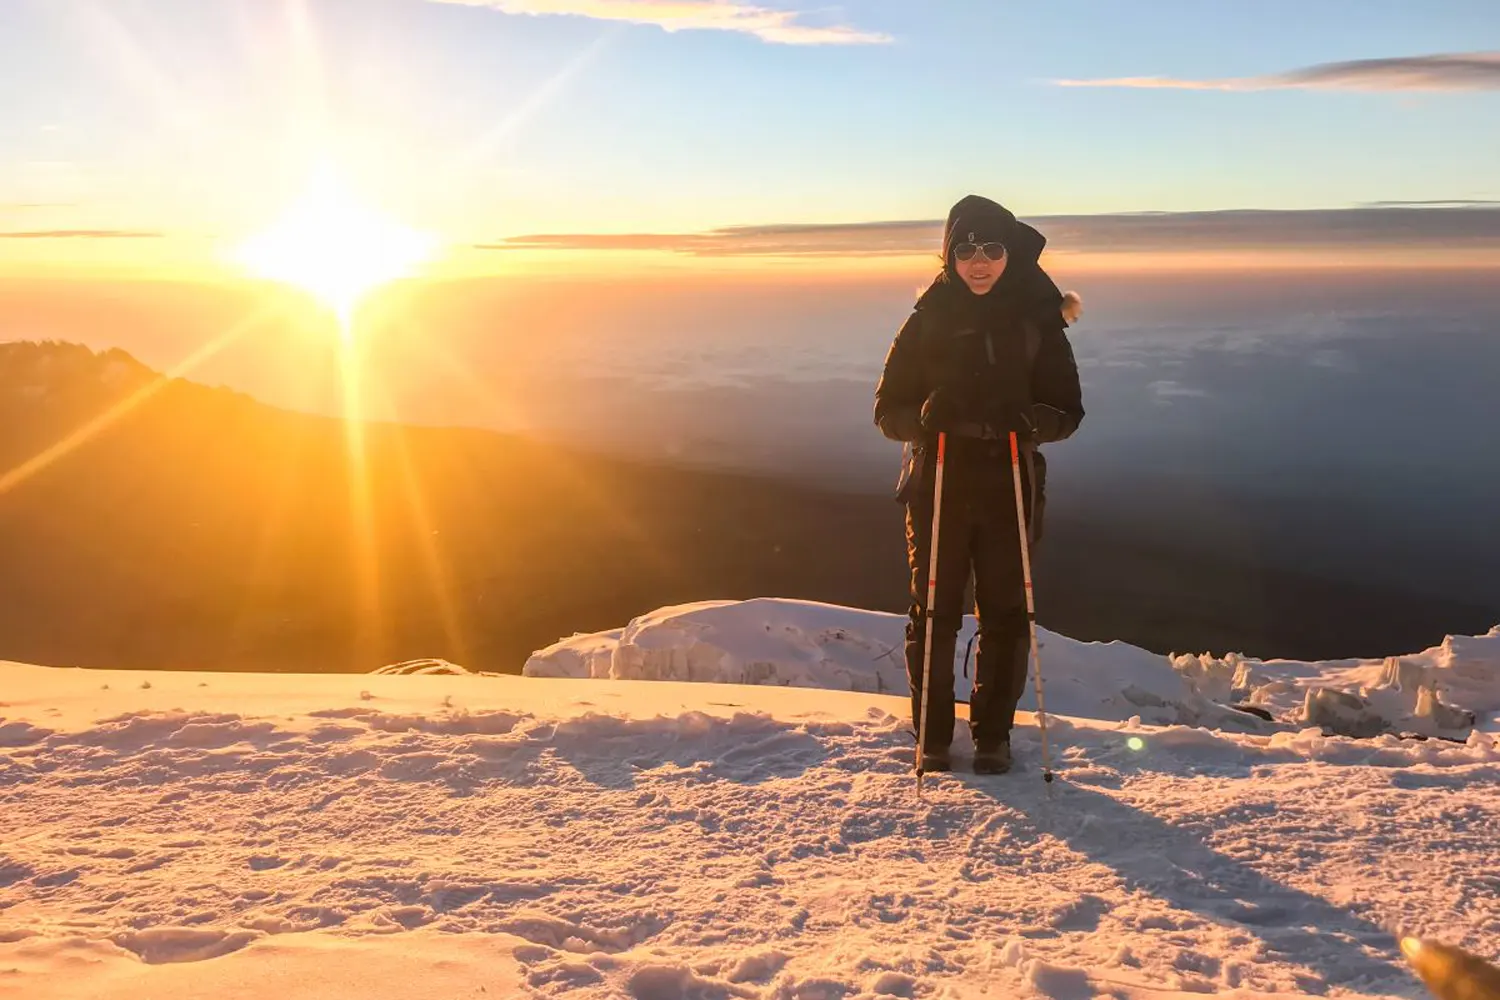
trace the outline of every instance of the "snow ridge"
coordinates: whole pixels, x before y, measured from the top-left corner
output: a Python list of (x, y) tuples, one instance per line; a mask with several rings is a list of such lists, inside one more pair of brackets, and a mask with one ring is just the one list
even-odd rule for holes
[[(1441, 646), (1415, 655), (1375, 661), (1263, 661), (1234, 654), (1160, 656), (1123, 643), (1085, 643), (1039, 629), (1040, 654), (1049, 709), (1065, 715), (1114, 721), (1136, 718), (1159, 725), (1203, 725), (1250, 733), (1319, 726), (1333, 733), (1361, 737), (1390, 733), (1464, 740), (1472, 729), (1500, 732), (1500, 628), (1482, 637), (1448, 637)], [(624, 629), (570, 637), (534, 654), (523, 667), (525, 676), (713, 682), (901, 694), (908, 692), (903, 659), (904, 616), (794, 600), (758, 599), (746, 601), (712, 601), (664, 608), (632, 620)], [(962, 702), (970, 697), (972, 644), (977, 626), (971, 615), (963, 624), (955, 662), (955, 692)], [(1034, 682), (1020, 707), (1035, 709)]]

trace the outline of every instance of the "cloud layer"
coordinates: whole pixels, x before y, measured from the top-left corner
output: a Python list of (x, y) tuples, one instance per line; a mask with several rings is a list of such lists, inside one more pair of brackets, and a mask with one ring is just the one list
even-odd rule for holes
[[(1159, 252), (1206, 250), (1248, 250), (1413, 248), (1500, 250), (1500, 207), (1378, 207), (1332, 210), (1282, 211), (1234, 211), (1039, 217), (1026, 220), (1046, 234), (1055, 249), (1068, 253)], [(742, 256), (797, 256), (801, 257), (938, 255), (943, 223), (937, 219), (829, 225), (790, 225), (726, 228), (700, 233), (670, 234), (553, 234), (522, 236), (477, 246), (479, 250), (663, 251), (701, 257)]]
[(1087, 80), (1069, 79), (1055, 81), (1059, 86), (1070, 87), (1250, 91), (1281, 89), (1306, 89), (1372, 91), (1469, 91), (1500, 90), (1500, 52), (1483, 52), (1372, 59), (1323, 64), (1267, 76), (1199, 80), (1162, 77), (1131, 77)]
[(0, 231), (0, 240), (47, 240), (70, 239), (157, 239), (164, 238), (166, 234), (158, 232), (104, 229), (70, 229), (64, 230), (19, 231)]
[(835, 45), (882, 44), (891, 41), (889, 36), (839, 25), (820, 26), (802, 23), (804, 15), (791, 11), (776, 10), (731, 0), (430, 0), (434, 2), (489, 8), (512, 14), (566, 15), (657, 26), (668, 31), (691, 30), (715, 30), (745, 33), (772, 43), (796, 45)]

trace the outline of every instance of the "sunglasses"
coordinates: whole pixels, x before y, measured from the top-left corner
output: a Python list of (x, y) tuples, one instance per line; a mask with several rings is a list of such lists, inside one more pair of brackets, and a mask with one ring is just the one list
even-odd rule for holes
[(1001, 242), (988, 242), (976, 245), (970, 242), (959, 243), (955, 248), (955, 258), (960, 261), (970, 261), (977, 253), (996, 263), (1007, 256), (1007, 247)]

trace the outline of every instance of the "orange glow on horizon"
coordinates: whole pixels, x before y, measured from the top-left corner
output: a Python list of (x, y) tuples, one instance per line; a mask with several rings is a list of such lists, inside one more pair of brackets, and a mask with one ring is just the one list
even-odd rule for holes
[[(50, 248), (37, 240), (22, 258), (7, 256), (0, 245), (0, 278), (190, 281), (250, 285), (269, 280), (312, 296), (346, 325), (371, 300), (395, 288), (465, 280), (504, 279), (525, 282), (611, 282), (645, 279), (785, 279), (794, 281), (851, 278), (919, 280), (940, 268), (937, 252), (873, 254), (849, 253), (729, 253), (702, 255), (668, 250), (549, 248), (489, 250), (454, 244), (437, 256), (438, 239), (396, 226), (386, 231), (376, 215), (348, 228), (324, 228), (324, 222), (358, 215), (357, 202), (334, 203), (311, 212), (249, 244), (256, 266), (224, 266), (228, 261), (162, 239), (129, 250), (131, 260), (107, 256), (108, 247), (81, 248), (91, 252), (80, 255), (62, 241)], [(1163, 251), (1152, 250), (1070, 251), (1063, 247), (1048, 250), (1042, 261), (1049, 270), (1080, 274), (1289, 271), (1294, 270), (1500, 270), (1500, 247), (1329, 246), (1280, 249), (1210, 247)], [(382, 246), (351, 238), (382, 232), (394, 235)], [(348, 253), (340, 249), (352, 242), (361, 245)]]

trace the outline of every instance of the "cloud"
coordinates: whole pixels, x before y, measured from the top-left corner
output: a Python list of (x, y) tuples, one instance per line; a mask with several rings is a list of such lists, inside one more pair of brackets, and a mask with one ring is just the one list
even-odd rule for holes
[(0, 231), (0, 240), (42, 240), (65, 239), (157, 239), (164, 238), (165, 234), (157, 232), (122, 230), (47, 230), (43, 231)]
[(573, 234), (544, 234), (520, 236), (474, 247), (479, 250), (665, 251), (703, 257), (728, 256), (820, 256), (857, 254), (871, 256), (934, 252), (941, 236), (943, 222), (935, 220), (836, 224), (795, 224), (724, 228), (698, 233)]
[(1057, 250), (1090, 252), (1206, 250), (1300, 250), (1405, 248), (1467, 248), (1500, 249), (1500, 208), (1479, 206), (1431, 207), (1381, 207), (1315, 210), (1245, 210), (1052, 217), (1035, 221)]
[(1386, 208), (1439, 207), (1500, 207), (1500, 199), (1433, 199), (1431, 200), (1396, 200), (1378, 201), (1367, 203), (1367, 207)]
[(1162, 77), (1131, 77), (1100, 79), (1066, 79), (1054, 81), (1057, 85), (1067, 87), (1256, 91), (1280, 89), (1308, 89), (1400, 92), (1405, 91), (1438, 91), (1442, 92), (1500, 90), (1500, 51), (1384, 58), (1322, 64), (1266, 76), (1198, 80)]
[[(1046, 234), (1054, 251), (1065, 253), (1166, 252), (1211, 250), (1442, 249), (1454, 248), (1500, 250), (1500, 208), (1481, 204), (1458, 207), (1411, 206), (1291, 211), (1235, 211), (1034, 217), (1026, 220)], [(474, 249), (494, 251), (557, 250), (586, 251), (662, 251), (701, 257), (736, 256), (937, 256), (943, 221), (935, 220), (731, 227), (697, 233), (555, 234), (521, 236), (480, 245)]]
[(797, 12), (778, 10), (730, 0), (430, 0), (434, 2), (489, 8), (512, 14), (581, 16), (601, 20), (653, 25), (668, 31), (693, 30), (718, 30), (745, 33), (771, 43), (795, 45), (842, 45), (883, 44), (891, 41), (890, 36), (839, 25), (815, 25), (802, 23), (804, 15)]
[(1151, 383), (1147, 388), (1152, 393), (1158, 403), (1169, 403), (1172, 399), (1181, 398), (1208, 398), (1210, 394), (1204, 389), (1186, 386), (1174, 380), (1159, 380)]

